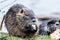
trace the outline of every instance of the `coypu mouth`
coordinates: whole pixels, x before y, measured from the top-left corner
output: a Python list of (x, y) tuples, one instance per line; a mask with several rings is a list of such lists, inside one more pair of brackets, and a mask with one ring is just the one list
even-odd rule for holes
[(25, 28), (28, 30), (33, 31), (37, 30), (37, 26), (33, 24), (31, 25), (30, 25), (27, 27)]
[(31, 34), (35, 35), (34, 34), (36, 33), (37, 29), (37, 25), (33, 24), (31, 25), (30, 25), (27, 27), (24, 28), (26, 29), (22, 31), (28, 36)]

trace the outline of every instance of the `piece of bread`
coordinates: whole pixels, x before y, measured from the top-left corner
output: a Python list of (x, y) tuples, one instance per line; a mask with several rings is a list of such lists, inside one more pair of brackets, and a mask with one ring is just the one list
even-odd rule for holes
[(60, 38), (60, 29), (58, 28), (51, 34), (50, 35), (50, 39), (53, 40), (59, 40)]

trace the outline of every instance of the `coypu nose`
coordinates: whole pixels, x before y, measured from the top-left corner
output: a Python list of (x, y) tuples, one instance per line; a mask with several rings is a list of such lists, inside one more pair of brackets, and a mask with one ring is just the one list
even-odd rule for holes
[(33, 24), (31, 25), (29, 25), (28, 27), (24, 27), (28, 30), (31, 31), (36, 31), (37, 29), (37, 25)]
[(32, 25), (32, 29), (33, 31), (37, 29), (37, 26), (36, 25)]

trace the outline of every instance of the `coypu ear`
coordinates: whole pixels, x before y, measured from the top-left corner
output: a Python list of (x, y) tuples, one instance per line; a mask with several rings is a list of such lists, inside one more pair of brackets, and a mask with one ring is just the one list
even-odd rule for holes
[(55, 24), (56, 21), (54, 20), (50, 20), (52, 21), (48, 22), (48, 25), (53, 24)]

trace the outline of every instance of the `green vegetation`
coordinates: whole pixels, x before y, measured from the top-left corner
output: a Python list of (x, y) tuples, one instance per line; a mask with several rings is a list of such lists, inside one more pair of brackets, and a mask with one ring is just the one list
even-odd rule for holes
[[(12, 36), (8, 36), (8, 34), (2, 33), (0, 33), (0, 39), (1, 40), (1, 38), (3, 38), (9, 40), (24, 40), (21, 38)], [(38, 35), (40, 36), (36, 36), (35, 39), (36, 40), (50, 40), (50, 37), (47, 35), (42, 35), (44, 36)]]

